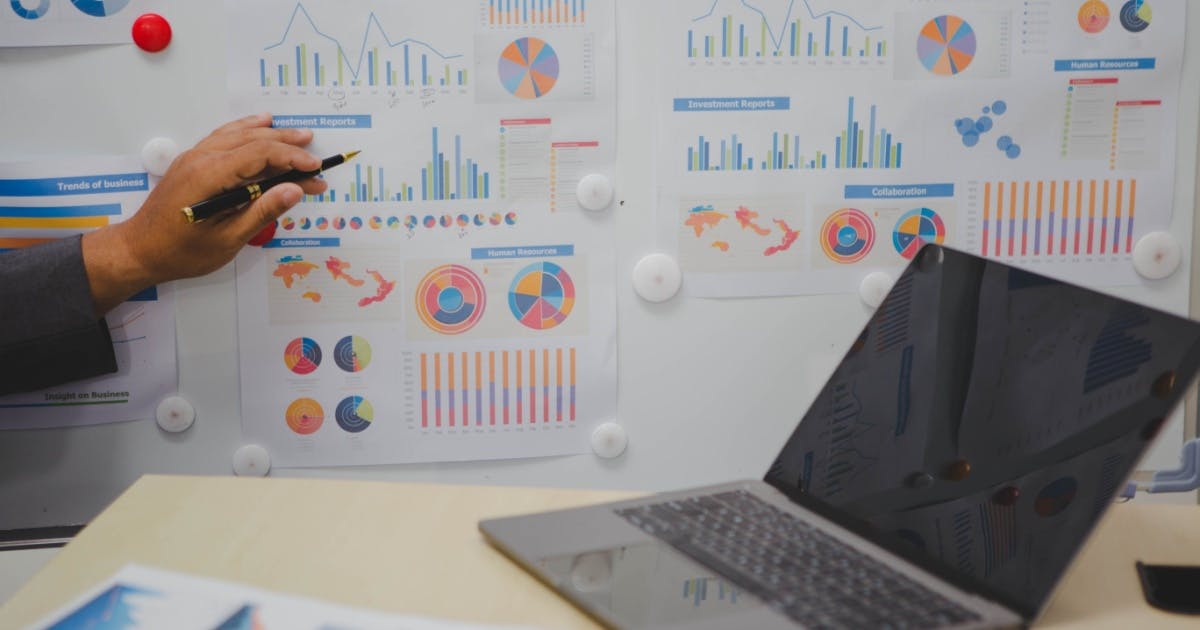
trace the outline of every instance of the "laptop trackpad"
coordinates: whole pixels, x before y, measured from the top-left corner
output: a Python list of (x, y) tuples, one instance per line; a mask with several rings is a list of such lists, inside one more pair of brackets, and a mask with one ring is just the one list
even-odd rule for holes
[(747, 614), (755, 618), (776, 623), (780, 621), (760, 600), (684, 557), (663, 543), (649, 542), (597, 551), (546, 557), (538, 561), (538, 568), (550, 577), (562, 593), (614, 620), (622, 627), (638, 627), (684, 625), (691, 627), (727, 627), (728, 617), (738, 615), (740, 623)]

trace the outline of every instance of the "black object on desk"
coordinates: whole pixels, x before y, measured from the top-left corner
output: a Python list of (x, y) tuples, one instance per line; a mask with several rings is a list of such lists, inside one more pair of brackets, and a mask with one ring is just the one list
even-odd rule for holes
[(1170, 613), (1200, 614), (1200, 566), (1156, 565), (1145, 564), (1139, 561), (1136, 564), (1145, 599), (1152, 606)]

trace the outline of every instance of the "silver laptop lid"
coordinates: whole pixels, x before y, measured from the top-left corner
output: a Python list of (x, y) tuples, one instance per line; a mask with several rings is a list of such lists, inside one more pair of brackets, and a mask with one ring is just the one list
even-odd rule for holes
[(963, 588), (1009, 606), (1027, 618), (1035, 616), (1192, 379), (1200, 359), (1200, 323), (960, 252), (930, 245), (907, 268), (823, 388), (764, 478), (799, 503), (855, 530)]

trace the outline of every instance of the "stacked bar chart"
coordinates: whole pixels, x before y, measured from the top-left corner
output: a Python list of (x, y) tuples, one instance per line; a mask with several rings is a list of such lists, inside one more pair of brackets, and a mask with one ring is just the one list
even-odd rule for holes
[(586, 23), (586, 0), (486, 0), (485, 23), (489, 26), (561, 26), (582, 25)]
[(763, 11), (749, 2), (742, 3), (745, 9), (741, 16), (716, 14), (717, 2), (709, 12), (693, 20), (694, 27), (687, 31), (686, 51), (688, 59), (837, 58), (886, 58), (889, 54), (888, 43), (881, 34), (882, 27), (867, 25), (844, 13), (833, 11), (814, 13), (806, 0), (792, 3), (785, 18), (773, 23)]
[(1002, 181), (984, 182), (982, 186), (981, 255), (993, 257), (1042, 257), (1128, 255), (1132, 253), (1137, 201), (1137, 181), (1133, 179), (1093, 180)]
[(331, 87), (344, 86), (393, 87), (465, 87), (469, 85), (468, 62), (461, 54), (443, 53), (430, 44), (414, 38), (392, 39), (374, 14), (369, 14), (361, 41), (354, 46), (348, 46), (321, 31), (302, 4), (297, 4), (279, 41), (264, 47), (258, 70), (260, 87)]
[(422, 429), (568, 424), (576, 421), (576, 377), (577, 356), (575, 348), (544, 348), (461, 352), (438, 352), (420, 353), (418, 357), (419, 395), (417, 414)]
[(874, 169), (897, 169), (902, 167), (903, 146), (889, 130), (878, 125), (876, 105), (870, 105), (868, 119), (865, 123), (856, 119), (854, 97), (848, 99), (846, 126), (833, 140), (830, 151), (814, 150), (806, 152), (799, 133), (783, 131), (771, 132), (770, 149), (753, 154), (743, 145), (743, 136), (735, 133), (719, 140), (712, 140), (705, 136), (698, 136), (696, 143), (687, 149), (686, 171), (768, 171), (843, 168)]

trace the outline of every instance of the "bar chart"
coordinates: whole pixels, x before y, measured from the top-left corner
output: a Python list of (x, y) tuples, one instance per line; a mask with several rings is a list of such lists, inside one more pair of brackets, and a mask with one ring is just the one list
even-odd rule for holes
[(1045, 257), (1119, 255), (1131, 255), (1137, 208), (1137, 179), (1067, 179), (1028, 181), (986, 181), (981, 186), (980, 254), (993, 257)]
[(515, 426), (562, 425), (576, 422), (577, 394), (577, 352), (575, 347), (496, 350), (460, 352), (422, 352), (414, 356), (419, 383), (416, 415), (421, 429)]
[(259, 87), (345, 87), (350, 86), (385, 87), (465, 87), (469, 85), (469, 62), (463, 55), (443, 52), (430, 43), (411, 37), (393, 39), (374, 13), (368, 14), (360, 43), (350, 46), (323, 32), (302, 4), (297, 3), (279, 40), (264, 47), (258, 61)]
[(392, 170), (367, 162), (354, 164), (353, 168), (327, 172), (324, 176), (330, 185), (327, 191), (319, 195), (305, 195), (304, 201), (316, 203), (357, 202), (476, 200), (490, 199), (491, 195), (491, 173), (481, 167), (477, 160), (464, 154), (462, 135), (456, 134), (449, 140), (449, 146), (445, 146), (446, 135), (437, 127), (432, 127), (430, 137), (429, 158), (421, 169), (419, 177), (391, 179)]
[(717, 0), (707, 13), (692, 19), (693, 27), (687, 30), (686, 55), (689, 60), (789, 58), (794, 59), (863, 58), (884, 59), (891, 53), (881, 26), (867, 24), (845, 13), (836, 11), (814, 12), (806, 0), (791, 3), (784, 17), (772, 21), (764, 10), (744, 0), (730, 12), (717, 11), (721, 3)]
[(744, 135), (735, 132), (717, 140), (701, 135), (687, 149), (686, 170), (691, 172), (704, 171), (766, 171), (828, 169), (900, 169), (903, 161), (903, 143), (894, 137), (892, 132), (880, 124), (876, 104), (869, 105), (866, 121), (859, 120), (856, 116), (854, 96), (847, 101), (845, 126), (822, 151), (802, 144), (801, 134), (794, 131), (773, 131), (765, 143), (769, 143), (769, 148), (762, 146), (752, 151), (746, 148)]

